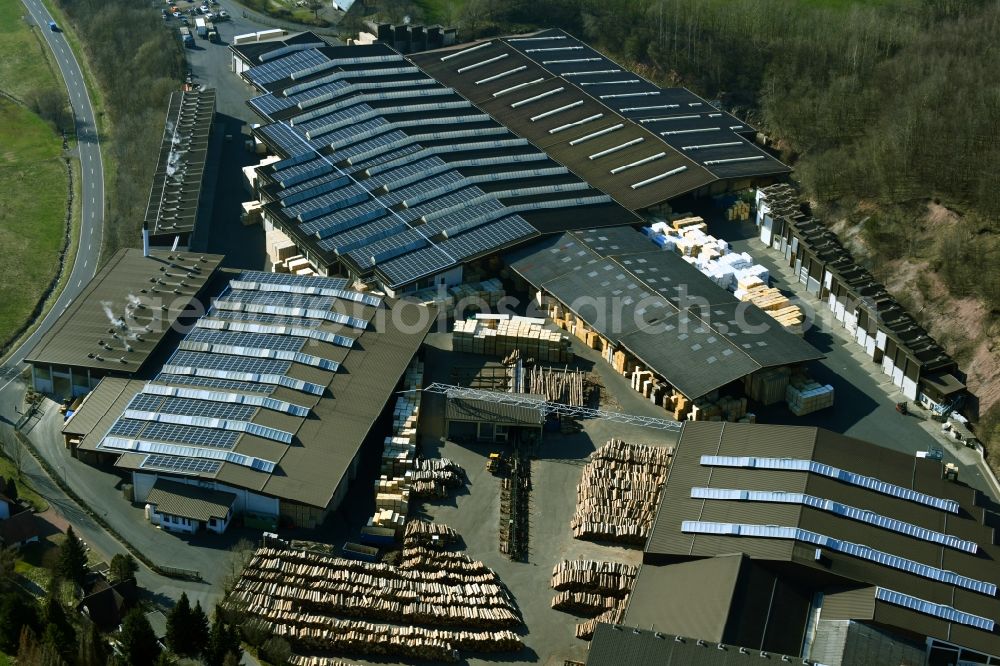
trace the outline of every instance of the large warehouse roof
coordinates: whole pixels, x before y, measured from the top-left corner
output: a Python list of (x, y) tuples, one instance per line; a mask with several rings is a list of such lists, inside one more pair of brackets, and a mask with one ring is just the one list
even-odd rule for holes
[(785, 655), (770, 653), (731, 644), (724, 644), (692, 637), (642, 629), (626, 626), (601, 623), (597, 628), (590, 645), (586, 666), (619, 666), (623, 664), (630, 666), (743, 666), (747, 664), (777, 664), (792, 663), (810, 665), (815, 662)]
[(662, 89), (560, 30), (547, 30), (531, 35), (493, 39), (410, 56), (410, 60), (441, 82), (452, 87), (483, 110), (629, 209), (645, 208), (722, 179), (766, 176), (790, 172), (789, 168), (743, 137), (753, 135), (755, 129), (683, 88)]
[(1000, 654), (995, 622), (1000, 616), (1000, 601), (997, 597), (999, 547), (994, 544), (994, 526), (999, 522), (987, 499), (968, 486), (945, 480), (941, 462), (915, 457), (816, 428), (722, 423), (687, 423), (683, 431), (646, 547), (646, 562), (665, 562), (746, 552), (751, 558), (805, 568), (814, 586), (851, 587), (867, 601), (851, 605), (862, 619), (947, 641), (995, 655)]
[(215, 89), (207, 89), (202, 91), (179, 91), (172, 94), (169, 101), (164, 131), (144, 220), (153, 237), (185, 236), (193, 231), (197, 218), (199, 199), (208, 151), (209, 137), (215, 110)]
[(552, 295), (601, 334), (625, 348), (687, 397), (696, 398), (763, 368), (804, 362), (822, 357), (821, 353), (797, 336), (786, 331), (755, 305), (738, 301), (730, 292), (717, 286), (675, 253), (664, 251), (635, 229), (620, 227), (569, 232), (539, 242), (509, 254), (510, 267), (532, 285)]
[(324, 509), (431, 324), (431, 317), (419, 306), (348, 290), (346, 280), (245, 271), (235, 278), (180, 343), (159, 374), (133, 394), (124, 393), (113, 410), (80, 443), (79, 449), (122, 453), (117, 466), (138, 471), (199, 477)]
[(489, 254), (547, 231), (578, 227), (583, 209), (588, 220), (607, 219), (610, 224), (636, 220), (635, 216), (522, 138), (517, 137), (451, 89), (435, 81), (385, 45), (309, 48), (307, 43), (285, 53), (277, 50), (257, 56), (262, 61), (243, 75), (263, 93), (248, 104), (271, 123), (254, 131), (284, 159), (259, 170), (265, 213), (302, 248), (329, 265), (342, 260), (357, 274), (376, 273), (393, 290), (477, 257)]
[(147, 258), (139, 249), (123, 249), (116, 253), (76, 298), (26, 357), (26, 362), (89, 368), (122, 374), (133, 373), (140, 368), (211, 278), (221, 261), (222, 256), (152, 250)]

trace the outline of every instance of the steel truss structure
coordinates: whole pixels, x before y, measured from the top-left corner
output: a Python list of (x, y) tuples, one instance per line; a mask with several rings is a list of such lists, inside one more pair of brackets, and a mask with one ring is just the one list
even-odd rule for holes
[(680, 432), (683, 423), (671, 420), (582, 407), (576, 407), (561, 403), (549, 402), (529, 395), (508, 393), (463, 387), (439, 383), (433, 383), (423, 389), (424, 392), (445, 395), (450, 398), (460, 398), (487, 401), (492, 403), (539, 409), (545, 415), (554, 414), (581, 419), (598, 418), (620, 423), (661, 430)]

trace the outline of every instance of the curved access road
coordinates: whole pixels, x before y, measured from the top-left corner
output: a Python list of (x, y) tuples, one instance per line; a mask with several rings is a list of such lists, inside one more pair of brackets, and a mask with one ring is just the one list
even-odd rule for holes
[[(103, 166), (100, 144), (94, 111), (80, 66), (63, 33), (50, 30), (49, 23), (53, 19), (40, 0), (22, 0), (30, 16), (53, 53), (66, 86), (74, 117), (81, 176), (82, 211), (78, 251), (64, 290), (58, 295), (54, 304), (35, 331), (14, 351), (0, 369), (0, 414), (10, 420), (11, 403), (20, 404), (20, 395), (23, 388), (18, 380), (25, 356), (95, 274), (100, 257), (105, 213)], [(16, 399), (8, 393), (16, 394)]]

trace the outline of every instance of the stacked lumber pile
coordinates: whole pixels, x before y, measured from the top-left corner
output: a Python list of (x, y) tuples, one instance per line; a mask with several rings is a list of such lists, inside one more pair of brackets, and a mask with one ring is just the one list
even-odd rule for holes
[(580, 615), (590, 615), (602, 613), (617, 606), (617, 600), (602, 595), (582, 592), (562, 591), (553, 597), (551, 604), (553, 609)]
[(524, 378), (524, 385), (516, 392), (542, 396), (547, 401), (556, 402), (573, 406), (584, 406), (585, 400), (585, 381), (586, 373), (579, 370), (571, 370), (567, 367), (561, 370), (535, 365), (527, 369)]
[(558, 327), (572, 334), (588, 347), (603, 353), (612, 346), (610, 341), (603, 336), (583, 319), (575, 315), (554, 299), (550, 299), (546, 305), (546, 315)]
[(781, 325), (792, 332), (801, 333), (804, 317), (800, 308), (794, 305), (777, 289), (767, 286), (764, 280), (753, 276), (747, 279), (741, 279), (735, 294), (741, 301), (753, 303)]
[(569, 338), (557, 331), (551, 331), (544, 328), (542, 319), (503, 315), (478, 315), (473, 319), (456, 321), (453, 332), (453, 351), (505, 357), (516, 349), (526, 358), (532, 358), (540, 362), (568, 362), (572, 357)]
[(748, 404), (746, 397), (735, 398), (728, 396), (722, 396), (714, 399), (700, 398), (693, 402), (686, 420), (696, 421), (755, 422), (755, 416), (747, 412)]
[(729, 221), (744, 221), (749, 220), (750, 212), (750, 208), (749, 204), (741, 200), (736, 202), (726, 210), (726, 219)]
[(481, 310), (493, 310), (504, 296), (505, 292), (499, 279), (494, 278), (480, 282), (465, 283), (448, 288), (440, 286), (427, 288), (408, 294), (407, 298), (428, 306), (433, 306), (440, 310), (450, 311), (455, 310), (454, 316), (458, 318), (463, 317), (465, 308), (476, 307)]
[(421, 520), (413, 520), (406, 525), (404, 545), (408, 547), (416, 545), (442, 545), (447, 546), (454, 545), (460, 540), (457, 532), (446, 524), (430, 522)]
[(786, 390), (790, 381), (791, 370), (786, 366), (764, 369), (744, 378), (744, 389), (750, 398), (766, 406), (771, 405), (786, 399)]
[[(356, 561), (302, 551), (259, 548), (236, 583), (227, 602), (242, 604), (248, 614), (261, 618), (277, 636), (287, 639), (296, 650), (387, 656), (450, 662), (458, 659), (457, 650), (490, 651), (513, 651), (523, 647), (518, 635), (509, 630), (522, 622), (517, 607), (494, 573), (480, 563), (446, 554), (423, 552), (419, 546), (405, 554), (410, 563), (421, 563), (420, 567), (406, 568)], [(427, 534), (435, 529), (420, 528), (416, 533)]]
[(325, 657), (312, 656), (290, 655), (288, 662), (291, 666), (357, 666), (354, 664), (337, 659)]
[(581, 481), (577, 488), (577, 507), (571, 522), (573, 537), (581, 539), (604, 540), (627, 544), (640, 545), (644, 543), (654, 517), (673, 451), (672, 447), (656, 447), (632, 444), (614, 438), (595, 452), (584, 469)]
[(608, 610), (591, 619), (585, 621), (576, 625), (575, 634), (576, 638), (588, 641), (592, 639), (598, 624), (602, 623), (619, 625), (623, 623), (625, 619), (625, 610), (624, 605)]
[(830, 385), (821, 385), (811, 379), (803, 373), (798, 373), (792, 376), (786, 389), (786, 401), (790, 410), (794, 414), (798, 416), (808, 414), (832, 406), (834, 402), (834, 388)]
[(447, 497), (449, 490), (459, 487), (463, 483), (464, 473), (461, 467), (449, 459), (444, 458), (440, 459), (422, 459), (418, 461), (414, 469), (407, 473), (404, 480), (413, 497), (430, 498), (440, 498)]
[(554, 567), (550, 586), (559, 592), (552, 600), (552, 608), (582, 615), (597, 615), (594, 619), (576, 625), (576, 636), (587, 640), (591, 639), (598, 621), (620, 622), (623, 618), (626, 605), (638, 572), (638, 567), (622, 563), (586, 560), (561, 561)]

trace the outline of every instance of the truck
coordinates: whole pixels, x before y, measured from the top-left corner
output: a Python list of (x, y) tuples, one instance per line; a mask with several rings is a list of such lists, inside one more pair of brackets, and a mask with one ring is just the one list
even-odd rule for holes
[(188, 27), (186, 26), (181, 26), (179, 29), (179, 33), (181, 37), (183, 44), (187, 47), (193, 47), (194, 43), (194, 40)]
[(206, 22), (204, 18), (200, 17), (196, 17), (195, 22), (196, 30), (197, 34), (200, 38), (207, 39), (208, 36)]
[(212, 42), (219, 42), (220, 40), (218, 32), (214, 25), (213, 21), (206, 21), (207, 38)]

